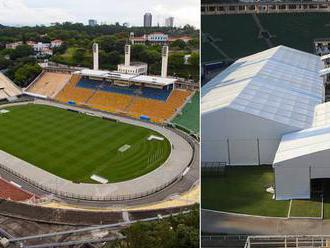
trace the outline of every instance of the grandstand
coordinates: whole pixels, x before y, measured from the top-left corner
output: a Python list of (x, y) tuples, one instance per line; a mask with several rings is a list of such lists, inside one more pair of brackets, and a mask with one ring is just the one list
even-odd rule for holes
[(1, 72), (0, 75), (0, 100), (9, 100), (18, 96), (21, 95), (21, 90), (9, 79), (4, 75)]
[(24, 91), (26, 92), (39, 95), (45, 96), (50, 98), (54, 98), (57, 93), (64, 87), (66, 83), (70, 80), (71, 76), (69, 73), (67, 73), (51, 72), (45, 71), (41, 73), (41, 75)]
[[(69, 82), (58, 94), (55, 99), (61, 102), (80, 105), (118, 114), (124, 114), (136, 118), (145, 118), (155, 122), (162, 122), (166, 121), (174, 115), (178, 109), (182, 107), (187, 99), (191, 95), (191, 91), (180, 89), (173, 89), (175, 80), (165, 87), (159, 85), (148, 87), (142, 86), (140, 82), (146, 81), (152, 76), (142, 76), (134, 77), (130, 76), (130, 81), (120, 80), (98, 80), (76, 74), (74, 74)], [(130, 85), (119, 85), (130, 82)], [(127, 74), (121, 74), (124, 78)]]
[[(283, 45), (291, 47), (308, 52), (314, 53), (314, 48), (313, 41), (318, 38), (328, 37), (330, 30), (330, 22), (328, 13), (276, 13), (272, 14), (260, 14), (256, 15), (264, 29), (270, 34), (270, 39), (274, 46)], [(218, 16), (214, 15), (206, 16), (202, 16), (202, 28), (204, 35), (210, 36), (215, 40), (214, 44), (234, 60), (238, 58), (252, 54), (264, 50), (268, 47), (264, 39), (260, 35), (258, 26), (251, 14), (239, 14), (235, 15), (224, 15)], [(212, 42), (208, 39), (203, 39), (202, 42), (202, 63), (223, 60), (224, 58), (211, 44)]]
[(200, 107), (199, 100), (200, 96), (199, 92), (196, 92), (192, 98), (190, 102), (187, 103), (180, 114), (175, 117), (172, 121), (176, 126), (180, 126), (185, 128), (195, 133), (199, 133), (199, 125)]

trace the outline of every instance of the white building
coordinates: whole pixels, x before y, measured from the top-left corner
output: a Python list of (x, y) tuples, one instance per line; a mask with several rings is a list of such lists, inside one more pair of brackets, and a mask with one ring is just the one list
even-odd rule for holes
[(117, 67), (118, 72), (130, 74), (141, 75), (145, 75), (147, 74), (148, 66), (146, 63), (140, 62), (132, 62), (130, 61), (131, 57), (131, 45), (125, 45), (125, 60), (124, 64), (119, 64)]
[(288, 133), (310, 128), (313, 124), (315, 107), (324, 101), (324, 90), (323, 81), (319, 74), (322, 65), (319, 57), (317, 56), (283, 46), (279, 46), (238, 60), (204, 86), (201, 92), (202, 136), (202, 162), (222, 162), (232, 165), (249, 165), (272, 164), (283, 135)]
[(277, 200), (296, 199), (309, 199), (311, 195), (312, 180), (319, 179), (330, 178), (330, 167), (329, 163), (330, 159), (330, 106), (330, 102), (317, 105), (313, 127), (300, 131), (284, 135), (282, 139), (274, 160), (275, 182), (275, 195)]
[(56, 39), (57, 40), (52, 40), (51, 43), (51, 48), (54, 48), (62, 46), (63, 42), (62, 40)]

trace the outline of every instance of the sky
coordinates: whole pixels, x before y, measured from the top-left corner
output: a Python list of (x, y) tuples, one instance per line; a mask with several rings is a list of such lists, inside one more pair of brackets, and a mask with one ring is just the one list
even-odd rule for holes
[(0, 0), (0, 24), (18, 26), (27, 25), (31, 26), (38, 25), (48, 25), (53, 22), (62, 22), (66, 21), (87, 23), (89, 19), (95, 19), (99, 22), (105, 22), (109, 24), (117, 22), (122, 23), (127, 22), (132, 26), (141, 26), (143, 23), (143, 17), (144, 13), (149, 12), (153, 14), (153, 25), (164, 25), (164, 21), (166, 17), (173, 16), (175, 26), (182, 26), (188, 23), (200, 29), (200, 0), (109, 0)]

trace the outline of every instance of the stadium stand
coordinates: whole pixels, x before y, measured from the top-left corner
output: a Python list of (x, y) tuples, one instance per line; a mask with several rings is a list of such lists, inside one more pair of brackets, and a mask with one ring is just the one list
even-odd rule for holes
[(182, 113), (178, 115), (173, 119), (172, 123), (183, 127), (195, 133), (199, 133), (199, 111), (200, 107), (199, 102), (199, 92), (196, 92), (189, 103), (188, 102), (182, 111)]
[(66, 83), (70, 80), (71, 74), (67, 73), (63, 73), (49, 72), (46, 71), (41, 74), (33, 84), (32, 83), (30, 87), (28, 87), (26, 91), (32, 93), (46, 96), (52, 98), (54, 98), (57, 93), (64, 87)]
[[(234, 15), (222, 15), (202, 16), (202, 28), (203, 32), (202, 49), (202, 62), (205, 63), (213, 61), (221, 61), (225, 59), (221, 56), (211, 44), (211, 42), (233, 59), (233, 60), (262, 51), (268, 48), (264, 39), (260, 35), (258, 27), (251, 14), (236, 14)], [(271, 41), (274, 46), (283, 45), (308, 52), (313, 53), (314, 51), (313, 43), (314, 39), (329, 37), (330, 28), (329, 13), (276, 13), (272, 14), (258, 14), (257, 16), (264, 29), (269, 32)]]
[(10, 97), (15, 97), (21, 94), (21, 90), (9, 79), (1, 73), (0, 74), (0, 100), (5, 99), (12, 98)]
[(137, 118), (139, 118), (142, 116), (146, 116), (150, 117), (152, 121), (157, 122), (164, 122), (176, 113), (176, 110), (184, 104), (187, 98), (192, 93), (186, 90), (174, 89), (166, 102), (150, 99), (139, 97), (135, 98), (127, 110), (130, 116)]
[(76, 87), (76, 85), (79, 81), (81, 76), (74, 74), (69, 81), (60, 92), (56, 95), (55, 99), (62, 102), (67, 103), (72, 102), (70, 103), (81, 104), (86, 104), (87, 101), (92, 97), (95, 92), (95, 90), (85, 89), (87, 88)]
[(0, 198), (3, 199), (11, 200), (16, 201), (25, 201), (31, 199), (34, 195), (26, 191), (25, 191), (14, 185), (1, 178), (0, 179)]
[(166, 121), (173, 116), (176, 112), (185, 102), (191, 94), (191, 91), (179, 89), (170, 90), (165, 90), (150, 88), (141, 88), (137, 86), (123, 87), (112, 85), (108, 82), (82, 79), (79, 75), (73, 74), (73, 75), (69, 82), (59, 93), (55, 98), (57, 100), (61, 102), (81, 105), (109, 112), (128, 115), (135, 118), (148, 117), (151, 121), (158, 122), (162, 122)]

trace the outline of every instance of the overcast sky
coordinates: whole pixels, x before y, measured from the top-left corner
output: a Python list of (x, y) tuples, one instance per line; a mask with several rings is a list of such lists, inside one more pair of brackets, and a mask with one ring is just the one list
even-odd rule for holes
[(87, 23), (88, 19), (96, 19), (100, 22), (113, 23), (118, 22), (122, 23), (127, 22), (131, 25), (135, 26), (139, 26), (143, 24), (143, 14), (150, 11), (153, 15), (153, 25), (163, 25), (165, 17), (173, 16), (175, 19), (175, 26), (182, 26), (186, 24), (193, 25), (198, 28), (200, 27), (200, 0), (0, 0), (0, 24), (9, 25), (30, 25), (43, 24), (48, 25), (53, 22), (60, 22), (67, 21)]

